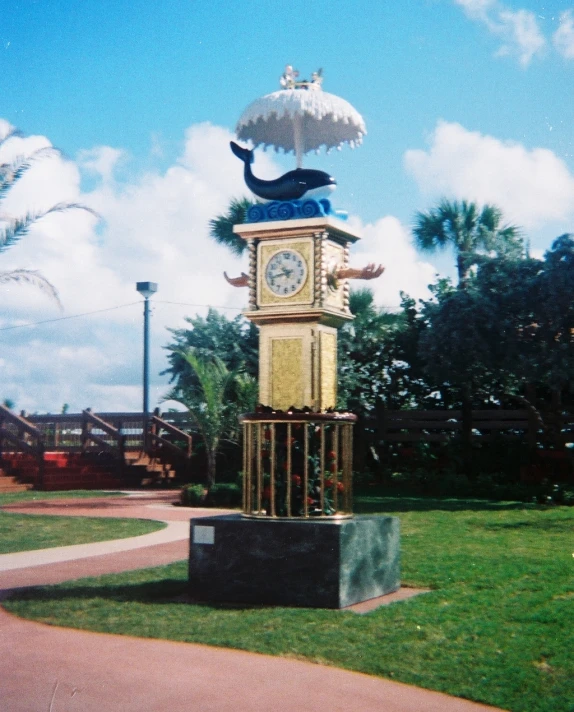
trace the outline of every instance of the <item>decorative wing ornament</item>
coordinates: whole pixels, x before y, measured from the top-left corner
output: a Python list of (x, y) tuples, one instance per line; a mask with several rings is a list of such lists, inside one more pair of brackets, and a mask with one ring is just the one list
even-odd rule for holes
[(338, 279), (357, 279), (368, 280), (375, 279), (382, 275), (385, 269), (382, 265), (376, 267), (374, 263), (370, 263), (366, 267), (358, 269), (356, 268), (337, 268), (335, 271), (335, 277)]
[(381, 276), (385, 269), (381, 264), (377, 266), (373, 263), (369, 263), (365, 268), (336, 267), (327, 273), (327, 283), (330, 289), (337, 290), (341, 279), (355, 279), (370, 280), (375, 279)]
[(223, 272), (224, 276), (227, 282), (231, 285), (235, 287), (247, 287), (249, 284), (249, 276), (243, 272), (241, 274), (239, 277), (233, 278), (228, 277), (227, 272)]

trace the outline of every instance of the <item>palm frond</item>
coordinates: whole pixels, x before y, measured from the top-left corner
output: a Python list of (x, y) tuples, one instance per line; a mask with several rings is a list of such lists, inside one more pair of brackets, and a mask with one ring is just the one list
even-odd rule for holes
[(16, 158), (10, 163), (5, 163), (0, 166), (0, 201), (4, 198), (7, 193), (13, 186), (34, 164), (37, 160), (50, 155), (59, 155), (59, 151), (52, 147), (45, 147), (35, 151), (27, 156), (20, 156)]
[(0, 272), (0, 284), (4, 284), (12, 282), (29, 284), (39, 289), (52, 299), (62, 310), (62, 306), (57, 291), (51, 283), (37, 271), (33, 270), (17, 269), (10, 271), (4, 271)]
[(417, 247), (424, 252), (433, 252), (437, 249), (443, 249), (448, 243), (448, 237), (445, 228), (444, 220), (438, 211), (431, 210), (427, 213), (418, 212), (415, 216), (415, 222), (413, 228), (413, 233)]
[(520, 229), (513, 225), (502, 225), (502, 212), (496, 205), (486, 204), (480, 209), (476, 203), (467, 200), (453, 201), (442, 198), (437, 207), (426, 212), (418, 212), (415, 216), (413, 234), (418, 248), (428, 252), (451, 245), (457, 255), (457, 268), (459, 276), (459, 284), (463, 286), (473, 264), (477, 264), (477, 258), (480, 253), (494, 251), (498, 256), (516, 259), (524, 256), (524, 248)]
[(11, 126), (4, 135), (0, 137), (0, 147), (12, 138), (15, 137), (21, 137), (23, 134), (23, 132), (15, 127)]
[(30, 226), (34, 221), (33, 216), (25, 216), (22, 218), (9, 219), (0, 229), (0, 252), (4, 251), (17, 242), (22, 236), (26, 235)]
[(52, 213), (64, 212), (69, 210), (80, 209), (88, 212), (98, 219), (100, 217), (96, 211), (89, 207), (79, 203), (60, 203), (43, 212), (29, 213), (22, 217), (7, 220), (4, 226), (0, 227), (0, 252), (6, 250), (21, 238), (27, 234), (32, 225), (39, 221), (46, 216)]
[(209, 221), (210, 236), (219, 244), (226, 246), (237, 256), (242, 255), (247, 246), (246, 242), (238, 235), (233, 232), (233, 226), (244, 222), (248, 208), (253, 204), (247, 198), (237, 199), (233, 198), (230, 202), (227, 212), (214, 218)]

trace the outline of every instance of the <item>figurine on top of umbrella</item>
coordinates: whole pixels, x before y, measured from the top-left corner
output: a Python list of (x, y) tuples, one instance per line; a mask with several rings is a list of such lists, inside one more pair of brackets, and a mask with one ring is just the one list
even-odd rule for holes
[(340, 150), (344, 142), (353, 147), (360, 145), (366, 130), (362, 116), (346, 101), (322, 90), (323, 73), (321, 69), (313, 73), (312, 79), (299, 81), (299, 73), (288, 64), (280, 80), (282, 89), (257, 99), (245, 109), (237, 124), (236, 131), (238, 139), (252, 142), (254, 146), (273, 147), (286, 153), (295, 152), (297, 168), (272, 181), (261, 180), (254, 175), (251, 166), (254, 159), (253, 151), (231, 142), (232, 151), (244, 162), (244, 176), (247, 187), (263, 201), (290, 202), (289, 206), (255, 204), (248, 216), (248, 222), (334, 214), (327, 198), (337, 185), (335, 179), (323, 171), (302, 168), (303, 156), (311, 151), (318, 153), (323, 145), (328, 152), (334, 148)]

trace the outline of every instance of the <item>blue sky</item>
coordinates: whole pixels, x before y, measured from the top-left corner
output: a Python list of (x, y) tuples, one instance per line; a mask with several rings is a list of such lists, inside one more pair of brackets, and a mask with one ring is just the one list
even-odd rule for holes
[[(150, 279), (161, 284), (154, 309), (154, 373), (166, 366), (162, 346), (170, 339), (166, 327), (181, 328), (183, 317), (205, 309), (173, 304), (222, 305), (235, 315), (247, 296), (220, 281), (223, 269), (237, 274), (245, 265), (209, 243), (205, 223), (234, 195), (244, 194), (240, 165), (226, 146), (242, 110), (257, 97), (276, 90), (285, 64), (291, 63), (305, 76), (323, 66), (325, 91), (344, 97), (364, 116), (368, 133), (361, 148), (307, 158), (306, 165), (332, 172), (340, 184), (332, 202), (363, 226), (365, 238), (356, 252), (356, 264), (375, 259), (388, 267), (375, 289), (381, 305), (396, 305), (400, 288), (420, 297), (436, 272), (449, 272), (452, 258), (415, 254), (410, 243), (409, 227), (415, 211), (428, 209), (441, 196), (498, 203), (511, 221), (521, 224), (537, 255), (560, 233), (574, 230), (574, 9), (566, 1), (486, 0), (416, 0), (354, 3), (347, 0), (278, 3), (171, 0), (167, 3), (30, 0), (11, 4), (0, 26), (0, 118), (32, 137), (14, 149), (21, 152), (50, 143), (61, 149), (66, 159), (46, 161), (16, 196), (13, 210), (45, 201), (79, 200), (98, 209), (103, 219), (97, 226), (86, 214), (67, 215), (40, 225), (26, 240), (3, 255), (3, 265), (39, 268), (59, 289), (65, 309), (62, 315), (30, 288), (2, 287), (1, 328), (120, 306), (104, 314), (2, 332), (0, 398), (13, 398), (19, 408), (56, 412), (65, 401), (74, 409), (90, 406), (97, 410), (140, 407), (140, 306), (132, 283)], [(255, 170), (269, 177), (294, 166), (292, 157), (257, 154)], [(154, 376), (152, 399), (159, 400), (166, 389), (165, 380)]]

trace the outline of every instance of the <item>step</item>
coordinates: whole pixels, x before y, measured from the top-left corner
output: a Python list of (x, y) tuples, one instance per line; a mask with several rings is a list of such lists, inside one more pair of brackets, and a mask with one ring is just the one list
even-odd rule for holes
[(13, 484), (5, 484), (0, 481), (0, 495), (6, 494), (10, 494), (22, 492), (29, 491), (33, 489), (33, 484), (19, 484), (21, 483)]
[(32, 484), (25, 484), (18, 481), (16, 477), (3, 475), (0, 478), (0, 494), (19, 492), (31, 490), (33, 486)]

